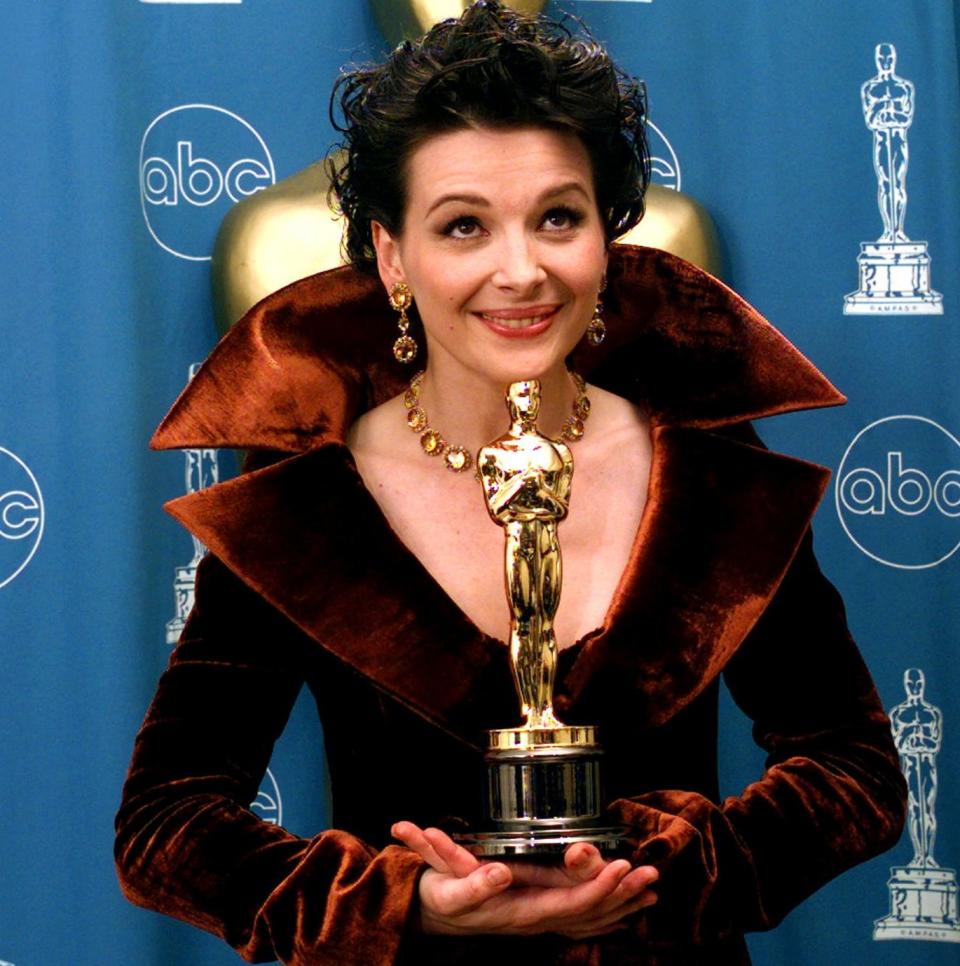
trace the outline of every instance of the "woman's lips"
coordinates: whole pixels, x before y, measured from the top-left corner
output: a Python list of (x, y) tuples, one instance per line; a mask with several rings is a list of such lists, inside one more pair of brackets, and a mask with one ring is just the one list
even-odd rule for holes
[(486, 326), (497, 334), (510, 338), (530, 338), (540, 334), (549, 328), (560, 307), (556, 305), (548, 306), (540, 305), (515, 309), (482, 311), (474, 313)]

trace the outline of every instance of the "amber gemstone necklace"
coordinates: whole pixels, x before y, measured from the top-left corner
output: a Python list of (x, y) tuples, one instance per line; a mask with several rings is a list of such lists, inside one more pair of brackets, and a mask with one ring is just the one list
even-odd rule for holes
[[(453, 472), (462, 472), (473, 466), (473, 457), (465, 447), (448, 443), (440, 432), (429, 425), (429, 419), (421, 403), (423, 370), (413, 377), (403, 397), (404, 405), (407, 411), (406, 421), (410, 430), (418, 434), (422, 450), (429, 456), (443, 458), (444, 465)], [(585, 382), (579, 374), (569, 370), (577, 391), (570, 413), (561, 430), (561, 437), (566, 441), (575, 442), (582, 438), (584, 431), (584, 424), (589, 414), (591, 405), (587, 394)]]

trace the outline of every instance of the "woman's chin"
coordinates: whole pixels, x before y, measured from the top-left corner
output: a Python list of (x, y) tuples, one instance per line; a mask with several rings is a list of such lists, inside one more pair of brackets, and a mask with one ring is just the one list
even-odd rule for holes
[(531, 379), (548, 380), (561, 378), (566, 370), (566, 360), (572, 348), (565, 340), (553, 339), (548, 342), (534, 343), (517, 341), (488, 356), (487, 372), (505, 385), (518, 380)]
[(565, 378), (566, 360), (572, 347), (568, 344), (570, 340), (549, 339), (529, 342), (519, 340), (491, 345), (487, 342), (473, 346), (470, 351), (455, 351), (453, 346), (431, 346), (430, 363), (432, 377), (446, 383), (451, 376), (457, 383), (466, 378), (467, 383), (487, 383), (499, 391), (515, 381), (534, 379), (548, 382)]
[(565, 371), (565, 363), (563, 358), (546, 360), (531, 353), (529, 359), (515, 358), (501, 366), (491, 367), (485, 374), (490, 382), (506, 387), (514, 382), (533, 379), (544, 381), (561, 376)]

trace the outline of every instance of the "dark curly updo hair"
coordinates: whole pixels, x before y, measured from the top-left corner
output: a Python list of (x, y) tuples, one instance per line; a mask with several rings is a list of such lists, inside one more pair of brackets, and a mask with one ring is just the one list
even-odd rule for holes
[(342, 161), (328, 157), (332, 205), (348, 218), (344, 247), (348, 261), (370, 269), (375, 257), (370, 222), (376, 219), (393, 235), (401, 234), (406, 201), (405, 181), (408, 158), (421, 143), (437, 134), (477, 126), (500, 128), (537, 126), (575, 133), (582, 140), (591, 160), (595, 190), (608, 242), (628, 231), (642, 218), (644, 193), (649, 181), (649, 159), (645, 137), (646, 102), (644, 86), (620, 70), (602, 47), (581, 28), (575, 33), (564, 23), (513, 11), (495, 0), (479, 0), (457, 18), (438, 23), (418, 41), (399, 44), (383, 64), (347, 70), (337, 79), (331, 99), (331, 121), (344, 136)]

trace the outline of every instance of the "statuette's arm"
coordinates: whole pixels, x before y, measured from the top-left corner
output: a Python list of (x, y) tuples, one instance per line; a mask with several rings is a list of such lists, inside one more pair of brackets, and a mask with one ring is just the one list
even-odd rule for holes
[(900, 118), (899, 119), (902, 126), (907, 127), (912, 124), (914, 112), (915, 89), (912, 81), (903, 81), (904, 91), (903, 97), (899, 99)]
[(868, 127), (877, 130), (880, 126), (880, 116), (886, 99), (875, 97), (872, 92), (873, 82), (866, 82), (861, 89), (861, 96), (864, 116)]

